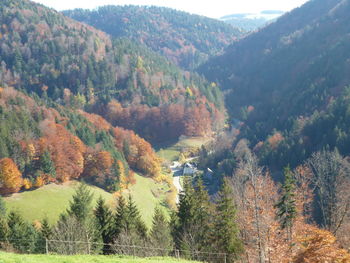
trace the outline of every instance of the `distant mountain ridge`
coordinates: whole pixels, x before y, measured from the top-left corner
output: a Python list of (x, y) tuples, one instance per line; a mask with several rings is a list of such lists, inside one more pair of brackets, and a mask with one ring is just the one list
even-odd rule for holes
[(95, 27), (109, 34), (114, 37), (126, 37), (135, 41), (145, 44), (153, 50), (158, 52), (185, 69), (193, 69), (206, 60), (211, 56), (216, 55), (235, 40), (242, 36), (241, 30), (233, 27), (217, 20), (172, 9), (163, 7), (147, 6), (106, 6), (100, 7), (95, 10), (87, 10), (79, 9), (63, 11), (64, 14), (74, 19), (85, 23)]
[(276, 10), (264, 10), (258, 13), (236, 13), (229, 15), (224, 16), (220, 18), (220, 20), (232, 25), (232, 26), (240, 28), (245, 31), (253, 31), (261, 27), (266, 26), (269, 22), (273, 21), (285, 13), (284, 11)]

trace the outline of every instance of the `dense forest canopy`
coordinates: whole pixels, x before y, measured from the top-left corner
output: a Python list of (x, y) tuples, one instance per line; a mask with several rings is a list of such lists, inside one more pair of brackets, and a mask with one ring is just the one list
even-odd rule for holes
[[(141, 44), (132, 43), (129, 39), (112, 40), (108, 35), (91, 27), (72, 20), (52, 10), (28, 1), (12, 0), (2, 2), (0, 12), (1, 33), (0, 42), (0, 84), (4, 86), (13, 86), (27, 92), (36, 92), (39, 96), (50, 98), (57, 102), (73, 108), (79, 108), (100, 114), (113, 120), (116, 125), (137, 130), (141, 136), (151, 140), (157, 137), (158, 141), (174, 139), (181, 135), (200, 135), (207, 134), (223, 125), (224, 102), (219, 87), (214, 83), (210, 83), (195, 73), (184, 71)], [(187, 129), (179, 127), (179, 133), (163, 137), (156, 131), (167, 133), (167, 119), (159, 118), (152, 113), (137, 118), (144, 120), (147, 129), (138, 129), (129, 124), (133, 118), (130, 114), (121, 116), (111, 113), (107, 104), (116, 99), (127, 111), (135, 111), (129, 107), (141, 108), (145, 107), (157, 111), (172, 111), (173, 104), (182, 110), (189, 109), (182, 116), (179, 125), (186, 126), (192, 126)], [(203, 124), (209, 131), (204, 131), (195, 125), (203, 125), (199, 120), (200, 116), (205, 116)], [(150, 121), (153, 117), (158, 123)], [(163, 126), (161, 131), (157, 125)], [(186, 121), (186, 118), (194, 121)]]
[[(349, 17), (350, 5), (349, 1), (325, 0), (311, 1), (283, 16), (275, 22), (229, 47), (222, 56), (213, 59), (200, 69), (209, 79), (219, 82), (227, 94), (226, 103), (232, 117), (243, 121), (244, 125), (241, 131), (241, 136), (249, 139), (252, 147), (260, 148), (264, 144), (262, 151), (266, 164), (281, 167), (289, 162), (295, 166), (314, 151), (328, 145), (332, 148), (340, 146), (336, 141), (343, 140), (341, 135), (342, 131), (347, 130), (344, 126), (346, 122), (342, 123), (342, 128), (332, 126), (336, 131), (328, 133), (326, 126), (319, 124), (318, 129), (310, 129), (310, 125), (316, 128), (316, 119), (334, 118), (332, 117), (316, 117), (320, 115), (345, 119), (344, 111), (339, 111), (340, 116), (334, 116), (335, 105), (339, 102), (350, 82), (348, 71), (350, 54), (347, 45), (349, 41)], [(268, 142), (277, 138), (281, 144), (281, 148)], [(313, 137), (317, 137), (318, 133), (323, 134), (322, 143), (317, 142)], [(290, 160), (290, 153), (297, 150), (297, 155)], [(346, 150), (340, 149), (343, 154), (349, 154)]]
[(172, 9), (163, 7), (149, 6), (130, 6), (108, 6), (100, 7), (96, 10), (85, 10), (81, 9), (69, 10), (62, 12), (67, 16), (95, 27), (115, 37), (125, 37), (144, 44), (163, 55), (178, 65), (186, 69), (193, 69), (205, 61), (210, 57), (219, 53), (226, 47), (243, 34), (239, 28), (229, 25), (217, 20)]

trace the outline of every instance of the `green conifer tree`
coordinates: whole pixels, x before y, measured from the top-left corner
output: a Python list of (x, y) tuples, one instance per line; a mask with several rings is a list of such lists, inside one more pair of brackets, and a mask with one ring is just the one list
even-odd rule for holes
[(4, 200), (0, 194), (0, 218), (3, 217), (5, 217), (6, 213), (6, 206)]
[(40, 157), (39, 161), (40, 165), (40, 166), (39, 170), (43, 171), (46, 175), (47, 174), (54, 176), (56, 175), (55, 165), (51, 158), (50, 152), (46, 150)]
[(202, 251), (207, 250), (209, 245), (209, 231), (211, 227), (211, 221), (212, 207), (209, 201), (209, 197), (207, 192), (204, 188), (202, 181), (198, 180), (194, 187), (192, 181), (185, 181), (184, 189), (184, 193), (180, 194), (178, 211), (176, 216), (173, 217), (171, 223), (174, 240), (177, 248), (185, 250)]
[(122, 196), (121, 195), (118, 199), (118, 203), (117, 210), (115, 214), (114, 221), (114, 238), (118, 237), (119, 234), (123, 231), (127, 231), (127, 220), (128, 218), (125, 198)]
[(170, 228), (169, 224), (165, 217), (163, 212), (162, 211), (159, 207), (156, 207), (155, 210), (152, 223), (152, 227), (150, 235), (150, 242), (153, 247), (161, 248), (165, 250), (160, 252), (162, 252), (162, 256), (168, 256), (169, 254), (170, 253), (167, 253), (173, 249), (173, 240), (171, 235)]
[(140, 213), (131, 195), (130, 194), (128, 198), (127, 211), (127, 224), (128, 232), (133, 235), (134, 235), (136, 239), (141, 240), (139, 239), (143, 240), (147, 238), (147, 228), (144, 222), (142, 221)]
[(10, 212), (8, 218), (8, 226), (9, 230), (8, 233), (8, 241), (12, 244), (14, 248), (21, 252), (31, 253), (36, 252), (36, 246), (37, 242), (38, 234), (33, 226), (25, 222), (19, 214), (15, 212)]
[(101, 196), (100, 197), (97, 202), (96, 209), (95, 207), (94, 213), (96, 225), (98, 232), (101, 237), (104, 244), (103, 249), (103, 254), (109, 254), (110, 252), (110, 248), (109, 244), (113, 241), (112, 218), (112, 214), (110, 210), (107, 206), (104, 200)]
[(70, 216), (75, 216), (78, 221), (82, 223), (85, 223), (88, 218), (91, 211), (91, 205), (93, 197), (93, 195), (88, 189), (86, 184), (80, 184), (72, 198), (74, 198), (70, 201), (70, 205), (67, 210), (67, 214)]
[(236, 208), (234, 203), (232, 190), (229, 185), (225, 178), (220, 191), (218, 195), (218, 199), (216, 203), (216, 210), (214, 223), (213, 234), (212, 238), (215, 251), (227, 254), (227, 262), (233, 262), (239, 255), (243, 250), (243, 246), (242, 242), (239, 237), (239, 230), (236, 221)]
[(41, 223), (41, 230), (40, 228), (41, 233), (45, 239), (50, 239), (52, 232), (52, 230), (47, 218), (44, 218)]
[(292, 236), (292, 230), (294, 221), (297, 215), (296, 204), (295, 193), (296, 183), (292, 172), (289, 166), (284, 169), (284, 175), (285, 179), (284, 183), (282, 187), (282, 195), (279, 201), (275, 206), (277, 209), (277, 215), (279, 219), (280, 223), (282, 229), (286, 229), (287, 235), (288, 240), (291, 240)]

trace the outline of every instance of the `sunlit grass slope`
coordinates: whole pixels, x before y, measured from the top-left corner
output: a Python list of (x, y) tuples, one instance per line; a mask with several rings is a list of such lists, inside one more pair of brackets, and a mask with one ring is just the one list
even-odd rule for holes
[(90, 256), (86, 255), (70, 256), (44, 255), (24, 255), (0, 252), (0, 263), (189, 263), (194, 261), (179, 260), (172, 258), (136, 258), (130, 257), (108, 256)]
[[(61, 185), (53, 184), (47, 185), (41, 188), (31, 191), (15, 194), (5, 199), (8, 212), (14, 210), (19, 212), (25, 219), (31, 222), (37, 220), (41, 220), (46, 217), (48, 218), (50, 223), (55, 223), (58, 219), (60, 214), (66, 210), (77, 186), (81, 183), (74, 181)], [(152, 221), (153, 212), (156, 205), (163, 203), (166, 191), (168, 191), (168, 187), (164, 184), (159, 184), (149, 178), (142, 177), (136, 174), (136, 184), (131, 186), (129, 190), (123, 192), (126, 198), (128, 194), (132, 195), (139, 209), (144, 220), (149, 227)], [(94, 205), (99, 196), (103, 197), (111, 207), (115, 206), (115, 199), (113, 195), (97, 187), (91, 186), (87, 186), (94, 195)]]
[(173, 144), (169, 145), (160, 145), (158, 148), (157, 154), (162, 158), (169, 161), (177, 161), (181, 152), (186, 152), (188, 149), (193, 148), (200, 147), (204, 144), (211, 140), (209, 139), (211, 138), (199, 137), (190, 137), (186, 138), (179, 139), (179, 141)]

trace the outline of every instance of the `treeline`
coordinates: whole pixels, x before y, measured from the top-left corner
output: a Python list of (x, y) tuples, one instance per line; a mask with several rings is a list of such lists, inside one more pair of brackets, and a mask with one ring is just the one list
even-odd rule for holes
[[(197, 107), (203, 104), (208, 108), (211, 118), (215, 118), (215, 111), (224, 111), (223, 98), (219, 88), (215, 83), (210, 83), (195, 73), (184, 72), (161, 56), (142, 45), (133, 43), (127, 39), (120, 39), (112, 41), (109, 36), (91, 27), (72, 20), (52, 10), (25, 0), (5, 1), (1, 5), (0, 16), (0, 86), (13, 86), (18, 89), (29, 93), (34, 92), (44, 99), (51, 99), (60, 104), (73, 108), (83, 109), (90, 112), (101, 113), (100, 109), (105, 107), (113, 99), (118, 100), (125, 108), (131, 105), (157, 107), (174, 104)], [(158, 132), (150, 124), (149, 128), (154, 133)]]
[(95, 27), (115, 37), (126, 37), (135, 41), (146, 44), (147, 46), (165, 56), (173, 62), (182, 67), (188, 69), (194, 69), (200, 64), (207, 60), (209, 56), (216, 55), (232, 42), (242, 36), (242, 32), (238, 29), (217, 20), (172, 9), (163, 7), (131, 6), (108, 6), (100, 7), (96, 10), (87, 10), (79, 9), (64, 11), (63, 13), (72, 18)]
[(160, 175), (161, 167), (161, 160), (157, 157), (150, 144), (138, 136), (134, 132), (113, 126), (100, 116), (91, 114), (81, 111), (72, 111), (59, 105), (52, 103), (55, 108), (46, 107), (44, 101), (35, 95), (31, 98), (12, 88), (6, 88), (0, 90), (0, 194), (9, 194), (23, 190), (38, 188), (48, 183), (55, 182), (59, 183), (75, 179), (82, 179), (112, 192), (127, 188), (134, 180), (133, 170), (154, 178)]

